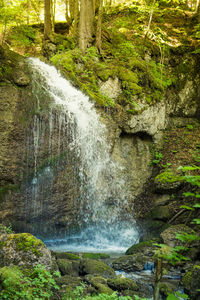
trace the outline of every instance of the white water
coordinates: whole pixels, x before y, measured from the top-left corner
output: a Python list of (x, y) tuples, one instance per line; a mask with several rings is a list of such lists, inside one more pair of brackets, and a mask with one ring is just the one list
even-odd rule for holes
[[(70, 137), (68, 147), (75, 155), (78, 163), (73, 167), (79, 169), (78, 172), (80, 179), (81, 199), (78, 199), (81, 213), (81, 217), (78, 225), (80, 229), (78, 233), (67, 236), (63, 239), (52, 240), (46, 241), (50, 248), (59, 250), (78, 251), (91, 251), (122, 252), (129, 246), (137, 241), (138, 235), (133, 218), (127, 212), (129, 192), (126, 189), (126, 185), (123, 178), (118, 178), (119, 171), (121, 167), (116, 163), (112, 162), (110, 155), (110, 148), (106, 139), (107, 135), (107, 128), (100, 122), (99, 117), (88, 97), (71, 85), (70, 82), (63, 78), (55, 68), (40, 61), (39, 59), (32, 58), (28, 60), (33, 72), (34, 91), (39, 83), (52, 102), (52, 108), (59, 110), (59, 127), (58, 148), (60, 147), (61, 141), (61, 128), (63, 128)], [(37, 134), (34, 135), (34, 146), (35, 170), (37, 166), (38, 144), (40, 139), (38, 128), (37, 119), (35, 116), (34, 125), (34, 130)], [(51, 147), (53, 131), (53, 117), (51, 109), (49, 115), (49, 155)], [(38, 103), (39, 107), (40, 95), (37, 95)]]

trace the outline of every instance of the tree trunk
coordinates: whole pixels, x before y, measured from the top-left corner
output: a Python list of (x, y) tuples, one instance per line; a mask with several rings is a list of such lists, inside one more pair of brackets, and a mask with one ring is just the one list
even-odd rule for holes
[(51, 0), (45, 0), (45, 10), (44, 27), (44, 37), (47, 41), (48, 38), (49, 40), (52, 33), (51, 15)]
[(156, 269), (155, 274), (154, 292), (153, 299), (155, 300), (159, 300), (159, 284), (162, 278), (162, 259), (158, 258), (157, 261)]
[(96, 46), (99, 51), (100, 54), (101, 52), (101, 40), (102, 26), (102, 22), (103, 6), (103, 0), (100, 0), (98, 12), (98, 18), (97, 27), (96, 42)]
[(81, 50), (83, 55), (85, 54), (85, 51), (87, 47), (91, 46), (92, 42), (92, 39), (94, 31), (94, 5), (93, 0), (81, 0), (80, 5), (80, 11), (79, 30), (79, 35), (78, 40), (79, 46)]

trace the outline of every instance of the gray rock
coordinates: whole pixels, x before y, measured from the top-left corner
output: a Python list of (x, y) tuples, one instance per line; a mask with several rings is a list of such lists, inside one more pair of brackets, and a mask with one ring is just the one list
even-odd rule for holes
[(12, 77), (15, 84), (19, 86), (26, 86), (30, 83), (30, 79), (27, 74), (23, 73), (25, 72), (20, 69), (17, 69), (13, 71)]

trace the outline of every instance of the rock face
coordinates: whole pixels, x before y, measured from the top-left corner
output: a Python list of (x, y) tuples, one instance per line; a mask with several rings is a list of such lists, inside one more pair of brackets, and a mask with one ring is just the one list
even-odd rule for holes
[[(0, 221), (13, 224), (14, 229), (21, 231), (26, 230), (36, 234), (39, 230), (42, 236), (63, 234), (72, 227), (75, 227), (80, 216), (80, 205), (79, 201), (81, 194), (79, 181), (78, 160), (74, 168), (74, 153), (69, 151), (68, 145), (70, 141), (66, 136), (66, 128), (64, 124), (63, 116), (57, 108), (51, 109), (48, 97), (42, 97), (42, 90), (39, 94), (43, 100), (38, 104), (38, 98), (32, 96), (30, 78), (22, 58), (16, 57), (0, 49), (0, 62), (6, 62), (13, 71), (0, 78), (3, 83), (0, 87), (0, 206)], [(173, 123), (185, 123), (186, 118), (198, 117), (199, 108), (200, 82), (199, 75), (195, 73), (195, 65), (194, 61), (190, 77), (183, 75), (175, 92), (173, 88), (167, 91), (164, 101), (149, 105), (141, 99), (141, 111), (134, 115), (125, 111), (113, 113), (112, 118), (104, 121), (108, 129), (108, 140), (111, 145), (111, 158), (121, 166), (118, 176), (126, 182), (126, 188), (129, 192), (127, 197), (128, 211), (134, 213), (133, 209), (134, 205), (151, 178), (153, 169), (151, 165), (151, 149), (162, 140), (162, 131)], [(113, 99), (121, 91), (117, 79), (107, 82), (114, 90), (105, 86), (101, 88), (113, 95)], [(167, 220), (170, 216), (166, 207), (162, 209), (162, 220)], [(169, 189), (161, 191), (166, 195)], [(160, 219), (155, 216), (155, 220)]]

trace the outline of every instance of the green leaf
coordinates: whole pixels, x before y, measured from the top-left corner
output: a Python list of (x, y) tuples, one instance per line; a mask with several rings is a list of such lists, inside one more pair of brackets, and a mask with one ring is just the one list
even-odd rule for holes
[(195, 209), (186, 205), (181, 205), (180, 208), (184, 208), (188, 210), (192, 210), (193, 211)]
[(181, 299), (172, 294), (170, 294), (168, 295), (166, 300), (179, 300)]
[(189, 197), (192, 196), (190, 197), (195, 196), (195, 194), (191, 192), (186, 192), (182, 194), (186, 197)]
[(200, 225), (200, 219), (193, 219), (192, 223), (194, 224), (195, 223), (198, 225)]
[(194, 208), (200, 208), (200, 203), (195, 203), (197, 204), (193, 205)]

